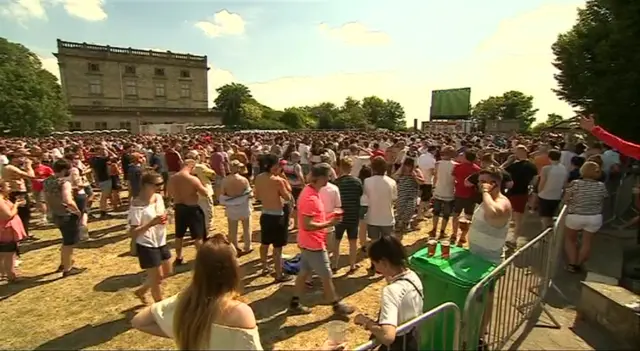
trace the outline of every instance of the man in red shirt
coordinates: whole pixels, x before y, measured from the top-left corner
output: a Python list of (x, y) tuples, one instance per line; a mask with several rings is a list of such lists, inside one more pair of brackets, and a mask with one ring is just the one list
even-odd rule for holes
[(41, 161), (41, 157), (39, 156), (34, 159), (33, 169), (35, 178), (32, 181), (32, 189), (35, 200), (37, 204), (38, 209), (43, 216), (42, 220), (42, 224), (45, 225), (47, 224), (47, 208), (45, 199), (43, 191), (43, 184), (44, 180), (53, 175), (54, 173), (51, 167), (44, 165)]
[[(465, 181), (468, 177), (480, 171), (480, 167), (475, 164), (476, 154), (472, 149), (465, 151), (461, 160), (453, 169), (452, 173), (455, 183), (454, 198), (454, 213), (452, 223), (453, 234), (451, 239), (454, 243), (457, 237), (460, 224), (460, 215), (464, 212), (467, 222), (471, 220), (475, 208), (476, 202), (474, 196), (476, 192), (475, 188), (466, 186)], [(461, 235), (461, 243), (466, 242), (466, 230)]]

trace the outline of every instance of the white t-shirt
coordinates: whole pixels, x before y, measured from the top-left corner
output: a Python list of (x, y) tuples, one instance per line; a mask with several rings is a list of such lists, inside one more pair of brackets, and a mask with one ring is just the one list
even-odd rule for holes
[(8, 157), (5, 155), (0, 155), (0, 174), (2, 174), (2, 170), (9, 162)]
[(352, 176), (357, 177), (359, 176), (360, 171), (364, 165), (370, 165), (371, 156), (348, 156), (352, 159), (353, 163), (351, 174)]
[(394, 209), (394, 203), (397, 198), (397, 186), (395, 180), (387, 176), (374, 175), (366, 179), (364, 183), (364, 193), (367, 198), (368, 205), (367, 220), (367, 224), (378, 226), (391, 226), (395, 224)]
[[(166, 212), (164, 202), (160, 194), (155, 194), (155, 203), (144, 206), (132, 206), (129, 208), (128, 219), (128, 225), (131, 227), (137, 227), (150, 222), (153, 218)], [(136, 243), (146, 247), (158, 248), (166, 245), (166, 226), (161, 224), (150, 228), (144, 234), (140, 235), (136, 238)]]
[(300, 155), (300, 164), (309, 164), (309, 158), (310, 148), (307, 144), (300, 143), (298, 147), (298, 151)]
[(435, 167), (437, 178), (433, 193), (434, 198), (442, 200), (449, 201), (454, 199), (454, 189), (455, 181), (452, 175), (452, 172), (455, 165), (453, 161), (449, 160), (442, 160), (437, 162)]
[(382, 325), (387, 325), (398, 326), (422, 314), (423, 310), (423, 288), (421, 280), (415, 272), (408, 270), (407, 271), (392, 279), (390, 283), (382, 289), (382, 294), (380, 311), (378, 324)]
[(571, 159), (577, 155), (573, 152), (569, 150), (562, 150), (561, 153), (560, 163), (565, 166), (566, 170), (571, 168)]
[(550, 200), (558, 200), (562, 199), (564, 186), (568, 177), (568, 172), (564, 165), (558, 163), (558, 164), (547, 165), (542, 168), (541, 173), (545, 175), (546, 180), (543, 189), (539, 189), (538, 195), (541, 199)]
[(331, 183), (327, 183), (327, 185), (321, 188), (319, 192), (319, 196), (324, 206), (325, 213), (331, 213), (337, 208), (341, 208), (341, 199), (339, 189), (337, 186)]
[(436, 164), (436, 160), (434, 156), (429, 152), (425, 152), (418, 158), (417, 163), (419, 168), (422, 172), (425, 178), (426, 184), (432, 184), (433, 178), (433, 174)]

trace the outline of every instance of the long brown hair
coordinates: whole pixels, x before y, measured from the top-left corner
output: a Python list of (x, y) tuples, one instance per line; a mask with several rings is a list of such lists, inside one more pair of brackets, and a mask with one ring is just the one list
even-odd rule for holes
[(240, 273), (236, 257), (236, 252), (233, 247), (222, 234), (217, 234), (206, 241), (198, 251), (196, 255), (193, 277), (189, 286), (179, 295), (174, 318), (174, 332), (176, 344), (180, 350), (203, 350), (207, 349), (210, 336), (211, 327), (224, 309), (227, 300), (239, 298)]

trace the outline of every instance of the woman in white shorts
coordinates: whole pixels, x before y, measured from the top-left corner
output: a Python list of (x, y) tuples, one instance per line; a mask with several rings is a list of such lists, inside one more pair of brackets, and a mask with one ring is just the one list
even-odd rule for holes
[[(580, 271), (582, 265), (589, 257), (591, 249), (591, 243), (593, 235), (601, 228), (603, 221), (602, 213), (604, 200), (607, 196), (607, 191), (604, 183), (598, 180), (601, 178), (601, 168), (596, 162), (587, 161), (580, 169), (581, 179), (574, 180), (570, 183), (565, 192), (565, 202), (568, 212), (565, 222), (565, 251), (567, 256), (568, 262), (566, 269), (570, 272), (576, 272)], [(581, 246), (578, 242), (578, 232), (582, 230), (582, 235)]]

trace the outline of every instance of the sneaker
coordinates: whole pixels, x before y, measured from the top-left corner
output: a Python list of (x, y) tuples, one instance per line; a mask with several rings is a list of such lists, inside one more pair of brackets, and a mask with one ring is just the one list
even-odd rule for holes
[(341, 302), (339, 302), (333, 306), (333, 309), (334, 313), (341, 315), (349, 315), (355, 312), (355, 308), (351, 306)]
[(294, 305), (292, 304), (290, 305), (287, 311), (288, 313), (293, 314), (309, 314), (311, 313), (311, 309), (299, 303)]
[(184, 259), (182, 258), (176, 258), (173, 263), (175, 267), (176, 266), (179, 266), (184, 264)]
[(62, 274), (63, 277), (67, 277), (83, 273), (84, 272), (88, 269), (84, 268), (79, 268), (73, 267), (68, 271), (64, 271)]

